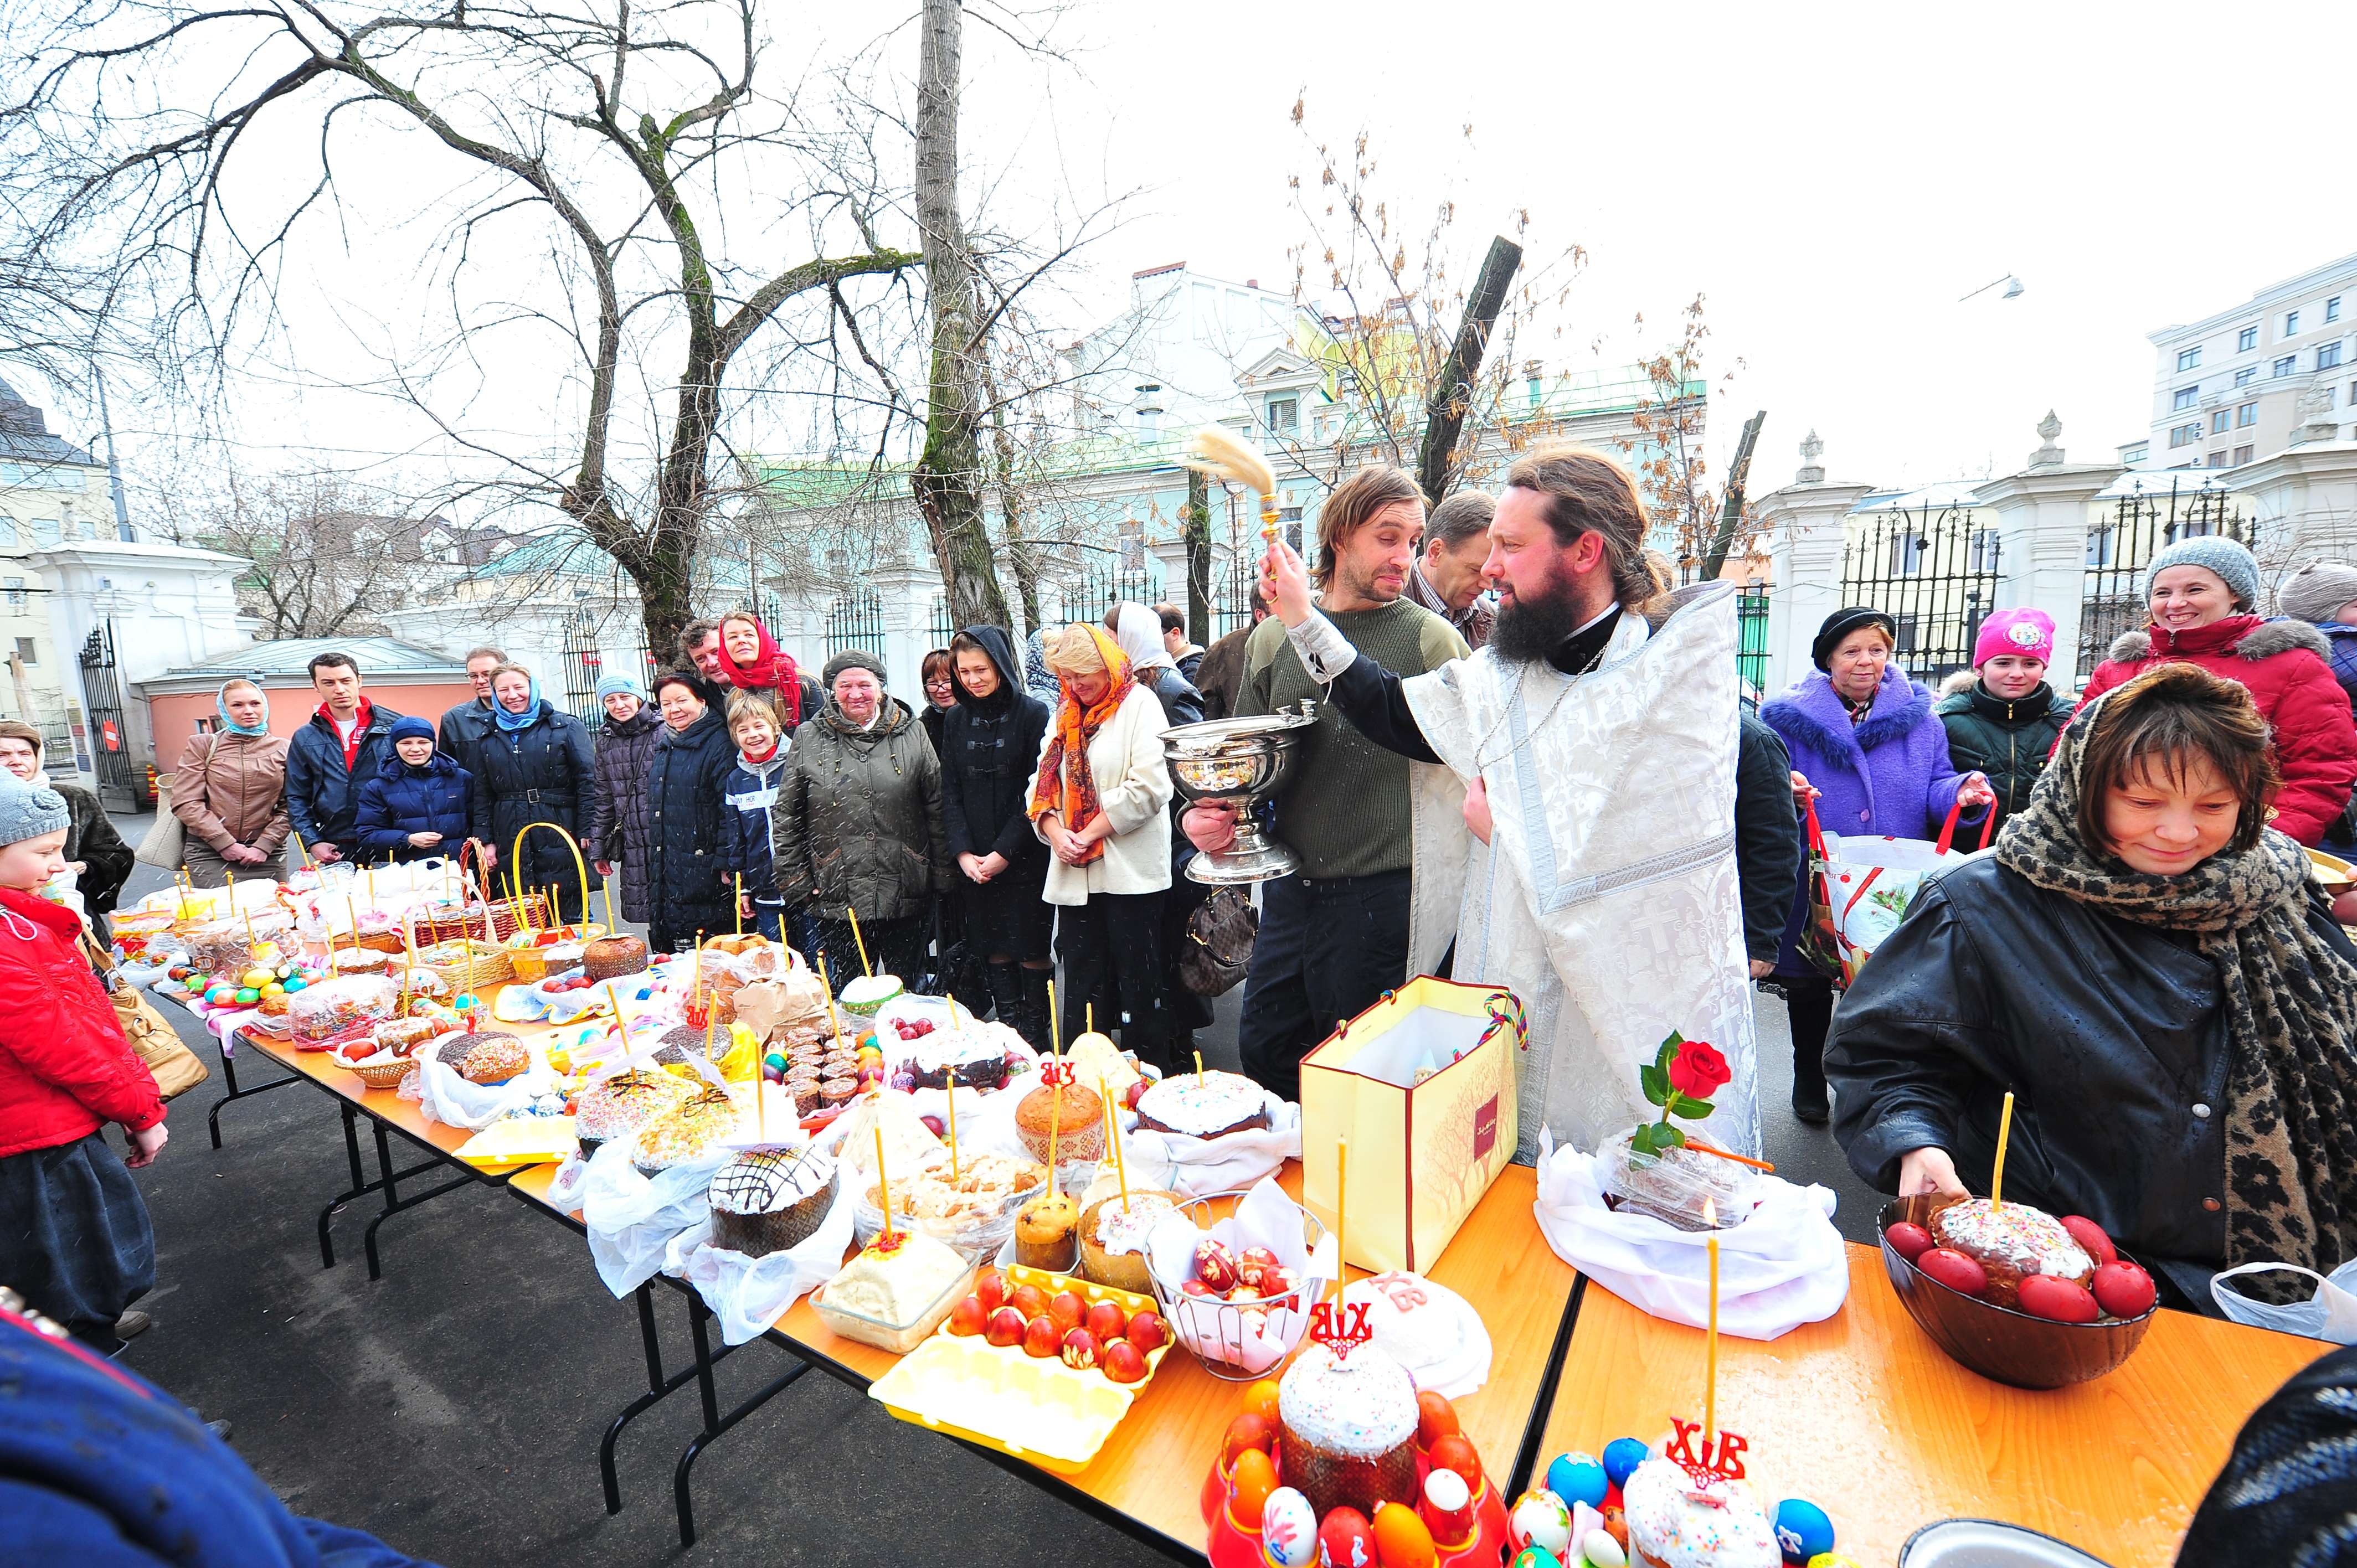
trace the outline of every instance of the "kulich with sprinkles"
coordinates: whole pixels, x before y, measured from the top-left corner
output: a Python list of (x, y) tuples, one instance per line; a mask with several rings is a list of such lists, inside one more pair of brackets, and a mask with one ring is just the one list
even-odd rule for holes
[(2020, 1280), (2035, 1273), (2062, 1278), (2085, 1288), (2093, 1280), (2096, 1262), (2057, 1219), (2035, 1208), (2009, 1200), (1998, 1208), (1988, 1199), (1975, 1198), (1948, 1205), (1934, 1216), (1930, 1229), (1936, 1243), (1964, 1254), (1981, 1264), (1988, 1276), (1987, 1298), (2005, 1306), (2016, 1305)]
[(1174, 1074), (1146, 1090), (1135, 1106), (1141, 1129), (1209, 1139), (1241, 1131), (1270, 1126), (1266, 1092), (1258, 1083), (1240, 1074), (1217, 1071)]
[(1394, 1359), (1371, 1346), (1361, 1345), (1341, 1355), (1321, 1342), (1307, 1346), (1279, 1382), (1278, 1402), (1281, 1466), (1285, 1482), (1306, 1494), (1320, 1519), (1336, 1507), (1350, 1507), (1369, 1517), (1386, 1500), (1413, 1508), (1418, 1495), (1415, 1443), (1419, 1412), (1414, 1379)]
[(1748, 1481), (1714, 1478), (1705, 1487), (1671, 1458), (1648, 1458), (1629, 1477), (1623, 1494), (1630, 1560), (1638, 1568), (1781, 1568), (1783, 1559), (1770, 1521)]

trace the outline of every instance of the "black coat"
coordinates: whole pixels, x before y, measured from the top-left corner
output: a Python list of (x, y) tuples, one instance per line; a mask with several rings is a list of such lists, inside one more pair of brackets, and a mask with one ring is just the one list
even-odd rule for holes
[(1740, 713), (1735, 815), (1738, 865), (1747, 954), (1751, 960), (1773, 962), (1779, 954), (1781, 936), (1803, 865), (1806, 843), (1791, 788), (1789, 753), (1781, 736), (1748, 709)]
[[(1947, 1150), (1966, 1187), (1986, 1193), (2004, 1092), (2016, 1093), (2004, 1193), (2057, 1215), (2083, 1214), (2199, 1305), (2209, 1303), (2206, 1278), (2224, 1262), (2225, 1103), (2229, 1055), (2220, 976), (2187, 934), (2120, 920), (2034, 885), (1988, 856), (1929, 881), (1902, 922), (1877, 950), (1835, 1012), (1824, 1062), (1835, 1099), (1835, 1133), (1856, 1173), (1880, 1191), (1895, 1192), (1901, 1155), (1924, 1145)], [(2346, 952), (2351, 950), (2319, 894), (2309, 923)]]
[(474, 755), (479, 766), (472, 804), (473, 833), (497, 851), (500, 875), (513, 877), (522, 890), (554, 889), (565, 920), (584, 918), (578, 903), (580, 881), (572, 853), (552, 834), (537, 831), (522, 841), (521, 866), (511, 865), (518, 833), (530, 822), (551, 822), (576, 841), (586, 833), (590, 814), (594, 758), (587, 733), (581, 721), (544, 700), (532, 722), (517, 731), (494, 727), (478, 741)]
[(1004, 875), (1038, 884), (1044, 881), (1049, 853), (1032, 828), (1028, 814), (1028, 787), (1041, 753), (1051, 714), (1046, 703), (1025, 690), (1011, 672), (1017, 668), (1010, 638), (999, 628), (985, 626), (969, 628), (1000, 671), (1001, 685), (990, 699), (974, 699), (959, 684), (957, 707), (948, 712), (942, 726), (941, 768), (943, 820), (951, 855), (1000, 854), (1009, 865)]
[(495, 727), (490, 702), (476, 698), (447, 710), (436, 724), (436, 747), (471, 775), (480, 770), (475, 753), (484, 736)]
[(1977, 680), (1972, 687), (1942, 699), (1933, 709), (1947, 730), (1952, 763), (1958, 771), (1978, 770), (1986, 774), (1998, 797), (1998, 822), (2025, 807), (2059, 736), (2074, 711), (2072, 700), (2059, 696), (2043, 682), (2024, 698), (2009, 701), (1990, 694)]
[(317, 712), (290, 737), (285, 785), (285, 799), (293, 832), (307, 845), (325, 842), (335, 844), (340, 855), (358, 863), (367, 858), (354, 836), (360, 789), (379, 771), (399, 765), (388, 735), (393, 723), (404, 715), (382, 705), (371, 703), (368, 727), (362, 732), (353, 765), (347, 769), (343, 746), (328, 718)]
[(696, 931), (716, 932), (733, 929), (732, 897), (723, 854), (724, 789), (737, 757), (719, 707), (712, 706), (684, 731), (661, 725), (646, 779), (651, 929), (659, 950), (693, 939)]
[(644, 703), (629, 721), (606, 720), (598, 734), (594, 760), (594, 799), (588, 839), (590, 858), (617, 865), (620, 886), (620, 915), (624, 920), (643, 922), (651, 918), (650, 874), (651, 849), (646, 800), (647, 775), (662, 726), (655, 708)]

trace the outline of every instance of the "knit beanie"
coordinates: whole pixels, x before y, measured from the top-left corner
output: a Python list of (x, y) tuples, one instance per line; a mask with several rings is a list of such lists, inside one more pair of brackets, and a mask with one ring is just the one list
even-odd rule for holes
[(1832, 654), (1849, 635), (1868, 627), (1879, 627), (1896, 642), (1895, 618), (1885, 612), (1869, 607), (1851, 607), (1836, 610), (1824, 621), (1812, 645), (1812, 660), (1818, 669), (1829, 672)]
[(2277, 592), (2277, 606), (2282, 615), (2317, 624), (2330, 621), (2342, 607), (2357, 599), (2357, 566), (2337, 562), (2315, 562), (2304, 567)]
[(2055, 623), (2045, 612), (2029, 607), (1997, 610), (1984, 619), (1975, 643), (1972, 662), (1975, 670), (1994, 657), (2005, 655), (2028, 656), (2048, 664), (2052, 662)]
[(62, 794), (45, 785), (31, 785), (5, 771), (0, 771), (0, 846), (9, 845), (69, 828), (71, 814)]
[(2163, 571), (2175, 566), (2193, 566), (2208, 570), (2220, 578), (2238, 601), (2239, 613), (2255, 613), (2258, 603), (2258, 571), (2255, 558), (2247, 549), (2229, 537), (2212, 535), (2187, 538), (2169, 546), (2152, 557), (2143, 585), (2146, 600), (2149, 602), (2155, 579)]
[(830, 658), (823, 668), (820, 682), (830, 693), (837, 677), (845, 670), (855, 668), (864, 669), (873, 673), (880, 685), (888, 684), (885, 668), (880, 660), (860, 650), (846, 650)]
[(422, 738), (431, 741), (436, 738), (434, 725), (423, 717), (405, 715), (393, 722), (389, 730), (389, 740), (396, 744), (404, 738)]
[(628, 695), (644, 703), (648, 699), (646, 692), (636, 680), (625, 674), (614, 674), (602, 677), (596, 685), (595, 694), (600, 703), (613, 695)]

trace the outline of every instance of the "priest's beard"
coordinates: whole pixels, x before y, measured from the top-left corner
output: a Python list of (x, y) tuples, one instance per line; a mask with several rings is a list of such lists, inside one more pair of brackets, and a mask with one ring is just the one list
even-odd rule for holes
[(1488, 645), (1501, 660), (1519, 663), (1544, 660), (1588, 618), (1578, 614), (1568, 582), (1551, 575), (1541, 596), (1518, 593), (1501, 606)]

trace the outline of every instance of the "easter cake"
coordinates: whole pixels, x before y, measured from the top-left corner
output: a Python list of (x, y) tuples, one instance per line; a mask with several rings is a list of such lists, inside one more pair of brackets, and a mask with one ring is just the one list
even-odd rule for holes
[(1141, 1129), (1207, 1139), (1270, 1124), (1265, 1089), (1242, 1074), (1215, 1071), (1173, 1074), (1146, 1090), (1135, 1105)]
[(1383, 1352), (1363, 1344), (1340, 1354), (1325, 1343), (1311, 1343), (1279, 1380), (1278, 1395), (1280, 1467), (1286, 1484), (1303, 1491), (1320, 1518), (1344, 1505), (1372, 1517), (1384, 1501), (1414, 1506), (1419, 1493), (1415, 1442), (1420, 1413), (1415, 1382), (1406, 1370)]
[(1629, 1476), (1623, 1492), (1630, 1561), (1637, 1568), (1779, 1568), (1784, 1560), (1767, 1516), (1748, 1482), (1708, 1477), (1706, 1485), (1672, 1459), (1648, 1458)]
[(1932, 1217), (1930, 1230), (1935, 1244), (1959, 1251), (1981, 1264), (1987, 1275), (1986, 1298), (2004, 1305), (2015, 1305), (2021, 1280), (2032, 1274), (2052, 1275), (2085, 1288), (2092, 1283), (2097, 1263), (2061, 1221), (2039, 1209), (2010, 1201), (2000, 1208), (1987, 1199), (1975, 1198), (1950, 1204)]
[(828, 1153), (807, 1147), (797, 1150), (764, 1148), (748, 1151), (715, 1174), (708, 1189), (714, 1245), (756, 1258), (791, 1249), (814, 1233), (824, 1220), (834, 1195), (834, 1158)]

